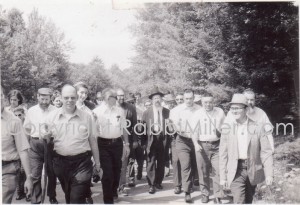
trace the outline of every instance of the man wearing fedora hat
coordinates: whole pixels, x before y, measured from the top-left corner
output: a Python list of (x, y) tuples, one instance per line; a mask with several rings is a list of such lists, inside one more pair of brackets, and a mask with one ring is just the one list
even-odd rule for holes
[(51, 162), (45, 161), (45, 156), (48, 152), (47, 146), (44, 146), (44, 140), (41, 135), (40, 129), (40, 125), (44, 124), (46, 118), (49, 114), (51, 112), (57, 108), (50, 104), (51, 100), (52, 90), (49, 88), (39, 88), (37, 96), (38, 104), (30, 108), (27, 113), (24, 124), (24, 127), (28, 129), (30, 127), (32, 128), (28, 134), (30, 134), (30, 147), (29, 153), (30, 165), (32, 170), (33, 188), (31, 199), (31, 203), (40, 203), (42, 199), (42, 192), (41, 181), (43, 165), (44, 163), (48, 163), (47, 169), (48, 181), (48, 194), (50, 203), (57, 204), (56, 195), (56, 178), (52, 166)]
[[(123, 152), (122, 163), (122, 169), (121, 169), (119, 192), (123, 195), (127, 196), (127, 193), (125, 189), (126, 181), (126, 175), (127, 167), (128, 165), (129, 177), (129, 181), (128, 185), (131, 187), (135, 186), (135, 179), (134, 164), (135, 158), (134, 151), (137, 147), (137, 141), (136, 136), (133, 129), (137, 122), (137, 118), (136, 109), (133, 103), (134, 103), (134, 96), (129, 94), (129, 95), (125, 103), (125, 93), (123, 89), (119, 88), (118, 90), (117, 88), (117, 106), (121, 108), (124, 111), (126, 119), (130, 125), (127, 129), (129, 134), (128, 136), (129, 142), (130, 152), (129, 156), (125, 156)], [(124, 152), (125, 148), (123, 151)]]
[(164, 176), (165, 154), (165, 150), (167, 143), (167, 135), (165, 131), (165, 125), (166, 121), (169, 117), (169, 110), (163, 107), (162, 106), (162, 98), (164, 94), (159, 91), (158, 87), (154, 87), (151, 91), (149, 97), (152, 101), (153, 106), (147, 109), (143, 114), (142, 120), (146, 128), (146, 136), (143, 141), (143, 144), (146, 144), (147, 162), (147, 178), (149, 186), (150, 186), (149, 191), (150, 195), (155, 193), (155, 188), (162, 189), (162, 183)]
[(230, 103), (230, 111), (234, 120), (231, 122), (224, 123), (222, 126), (222, 132), (219, 153), (220, 184), (226, 188), (230, 188), (232, 192), (234, 200), (234, 203), (238, 204), (247, 203), (252, 203), (253, 198), (257, 184), (262, 183), (266, 178), (266, 184), (271, 185), (273, 181), (273, 162), (272, 149), (268, 140), (267, 134), (262, 126), (254, 121), (246, 115), (247, 111), (246, 109), (248, 105), (246, 97), (242, 94), (234, 94)]

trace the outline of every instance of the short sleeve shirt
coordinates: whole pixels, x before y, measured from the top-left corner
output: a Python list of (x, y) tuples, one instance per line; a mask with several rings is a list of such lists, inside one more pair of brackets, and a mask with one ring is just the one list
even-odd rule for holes
[(27, 138), (25, 135), (21, 120), (13, 115), (12, 113), (4, 109), (2, 113), (1, 114), (1, 131), (2, 153), (2, 160), (7, 161), (15, 160), (19, 159), (19, 152), (23, 151), (30, 148)]
[(77, 107), (74, 114), (68, 115), (64, 112), (63, 108), (59, 108), (48, 115), (46, 121), (47, 129), (52, 131), (52, 135), (54, 144), (54, 150), (59, 154), (65, 156), (71, 156), (83, 153), (91, 150), (88, 137), (95, 135), (95, 129), (93, 126), (93, 120), (91, 116), (84, 111), (80, 110)]

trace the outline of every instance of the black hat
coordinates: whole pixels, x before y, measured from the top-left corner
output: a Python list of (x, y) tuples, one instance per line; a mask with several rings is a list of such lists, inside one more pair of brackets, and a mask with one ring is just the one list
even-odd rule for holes
[(149, 99), (153, 99), (151, 98), (155, 95), (160, 95), (162, 97), (165, 95), (161, 92), (159, 90), (157, 86), (156, 86), (151, 90), (150, 94), (151, 93), (149, 96)]
[(135, 100), (135, 98), (133, 93), (129, 93), (127, 99), (126, 97), (126, 102), (136, 101)]

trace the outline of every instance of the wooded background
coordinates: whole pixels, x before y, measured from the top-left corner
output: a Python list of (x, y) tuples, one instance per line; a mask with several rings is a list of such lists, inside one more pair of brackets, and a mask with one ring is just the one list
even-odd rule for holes
[(60, 89), (65, 83), (86, 82), (91, 88), (90, 98), (94, 98), (97, 91), (109, 86), (116, 87), (122, 87), (131, 92), (139, 91), (145, 96), (154, 85), (158, 85), (163, 92), (170, 91), (175, 93), (189, 87), (201, 92), (207, 90), (213, 93), (217, 100), (216, 104), (227, 111), (229, 102), (234, 92), (241, 92), (246, 88), (252, 88), (258, 95), (258, 106), (263, 108), (268, 114), (273, 122), (288, 122), (299, 123), (299, 48), (298, 7), (291, 2), (252, 2), (250, 3), (182, 3), (148, 4), (137, 12), (135, 24), (131, 26), (131, 30), (137, 40), (135, 47), (137, 55), (133, 57), (130, 68), (121, 68), (116, 64), (108, 68), (103, 63), (101, 56), (93, 58), (89, 64), (76, 64), (69, 61), (68, 54), (72, 47), (62, 31), (56, 27), (54, 23), (39, 14), (37, 10), (32, 11), (25, 24), (22, 12), (16, 9), (6, 10), (0, 6), (0, 48), (1, 82), (6, 89), (18, 89), (23, 93), (28, 103), (34, 102), (37, 89), (43, 86), (48, 86), (54, 89)]

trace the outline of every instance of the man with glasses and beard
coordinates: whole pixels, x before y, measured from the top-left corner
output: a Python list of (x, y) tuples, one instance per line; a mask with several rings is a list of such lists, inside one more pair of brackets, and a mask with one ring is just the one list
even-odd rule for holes
[(252, 203), (257, 184), (262, 183), (266, 178), (266, 184), (271, 185), (273, 181), (273, 162), (272, 149), (263, 126), (258, 124), (253, 120), (247, 116), (247, 107), (248, 105), (246, 97), (242, 94), (234, 94), (230, 103), (230, 111), (232, 115), (232, 121), (222, 125), (221, 139), (220, 143), (219, 154), (220, 183), (226, 189), (230, 188), (233, 195), (234, 202), (235, 204)]
[[(40, 130), (41, 125), (45, 122), (46, 117), (54, 110), (56, 109), (51, 103), (52, 90), (48, 88), (39, 88), (37, 96), (38, 104), (28, 109), (25, 120), (24, 125), (25, 129), (31, 132), (25, 133), (30, 135), (30, 146), (29, 155), (31, 168), (32, 172), (33, 188), (31, 199), (31, 203), (41, 203), (42, 197), (42, 191), (41, 182), (42, 176), (43, 164), (46, 163), (45, 158), (47, 155), (48, 151), (43, 138), (42, 138)], [(52, 166), (46, 166), (48, 170), (46, 170), (48, 177), (48, 189), (49, 202), (52, 204), (57, 204), (56, 193), (56, 179), (52, 169), (50, 167)]]
[(148, 98), (152, 100), (153, 106), (149, 108), (143, 113), (142, 122), (144, 123), (146, 131), (146, 135), (143, 139), (143, 146), (144, 144), (148, 147), (146, 148), (147, 158), (147, 178), (149, 186), (149, 193), (153, 194), (157, 191), (154, 189), (163, 189), (162, 182), (164, 177), (165, 155), (166, 148), (168, 135), (167, 136), (165, 125), (166, 121), (169, 117), (169, 110), (163, 107), (162, 106), (162, 98), (164, 94), (159, 91), (158, 87), (154, 87), (151, 91), (151, 93)]

